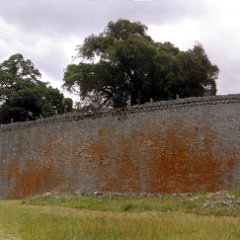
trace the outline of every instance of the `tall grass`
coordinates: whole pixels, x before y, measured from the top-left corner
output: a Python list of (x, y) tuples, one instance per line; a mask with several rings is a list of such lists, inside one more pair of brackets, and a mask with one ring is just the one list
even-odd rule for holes
[(240, 224), (239, 219), (209, 217), (190, 215), (188, 214), (171, 212), (159, 213), (154, 212), (134, 213), (119, 213), (95, 211), (85, 211), (60, 207), (50, 207), (28, 206), (22, 205), (18, 202), (0, 202), (0, 221), (1, 225), (8, 224), (7, 232), (11, 234), (11, 231), (17, 232), (20, 239), (33, 240), (37, 239), (42, 240), (54, 239), (65, 240), (81, 239), (85, 240), (89, 239), (110, 240), (120, 239), (122, 240), (131, 239), (135, 240), (158, 239), (177, 239), (181, 240), (196, 239), (239, 239), (240, 233)]
[[(70, 196), (48, 195), (37, 197), (22, 201), (0, 201), (0, 239), (53, 240), (122, 240), (180, 240), (223, 239), (240, 240), (240, 217), (234, 217), (210, 216), (197, 215), (189, 212), (199, 211), (202, 214), (209, 214), (209, 209), (201, 208), (207, 198), (207, 194), (202, 194), (188, 197), (184, 196), (166, 196), (162, 198), (151, 198), (149, 199), (138, 196), (132, 197), (110, 196), (92, 197), (94, 196), (80, 196), (75, 194)], [(237, 204), (233, 209), (238, 208)]]

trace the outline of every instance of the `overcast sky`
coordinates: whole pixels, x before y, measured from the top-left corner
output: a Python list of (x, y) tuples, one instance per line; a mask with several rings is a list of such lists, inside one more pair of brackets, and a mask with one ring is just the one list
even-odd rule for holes
[(42, 80), (49, 81), (54, 87), (60, 87), (63, 83), (63, 72), (66, 65), (71, 63), (71, 57), (76, 54), (75, 49), (76, 45), (82, 43), (85, 37), (93, 33), (98, 33), (102, 32), (109, 21), (114, 21), (120, 18), (124, 18), (134, 21), (139, 21), (148, 26), (148, 34), (156, 41), (170, 41), (182, 50), (192, 48), (196, 42), (202, 43), (211, 61), (219, 67), (221, 72), (217, 81), (218, 94), (229, 94), (240, 93), (240, 1), (236, 0), (156, 0), (151, 1), (113, 0), (0, 0), (0, 62), (5, 60), (15, 53), (22, 53), (24, 57), (31, 60), (43, 75)]

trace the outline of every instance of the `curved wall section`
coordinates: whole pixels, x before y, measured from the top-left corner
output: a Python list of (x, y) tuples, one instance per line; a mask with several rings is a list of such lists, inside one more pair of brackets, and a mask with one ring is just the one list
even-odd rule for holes
[(33, 122), (21, 123), (0, 126), (0, 198), (21, 198), (27, 196), (51, 191), (68, 192), (78, 191), (85, 192), (131, 192), (166, 193), (204, 191), (215, 191), (240, 187), (240, 95), (182, 99), (173, 101), (146, 104), (122, 110), (97, 113), (88, 116), (75, 113)]

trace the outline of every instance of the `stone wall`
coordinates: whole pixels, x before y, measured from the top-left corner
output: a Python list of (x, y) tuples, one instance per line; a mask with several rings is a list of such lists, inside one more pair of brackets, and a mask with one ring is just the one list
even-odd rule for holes
[(31, 122), (11, 124), (0, 127), (0, 198), (18, 198), (50, 191), (69, 192), (77, 191), (86, 192), (129, 192), (166, 193), (204, 191), (216, 191), (224, 189), (240, 188), (240, 95), (182, 99), (171, 101), (147, 104), (130, 108), (87, 115), (74, 113)]

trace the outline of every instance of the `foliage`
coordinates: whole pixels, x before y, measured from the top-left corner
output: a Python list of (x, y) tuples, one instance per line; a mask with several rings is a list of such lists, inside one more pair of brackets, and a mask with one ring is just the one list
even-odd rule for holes
[(0, 66), (1, 66), (1, 69), (19, 78), (23, 79), (27, 79), (32, 81), (35, 82), (39, 81), (39, 80), (41, 77), (39, 70), (35, 69), (33, 64), (30, 59), (25, 60), (22, 55), (22, 54), (17, 53), (9, 57), (9, 59), (4, 61)]
[(0, 64), (0, 123), (7, 123), (19, 121), (33, 120), (41, 117), (48, 117), (56, 113), (64, 113), (72, 110), (72, 99), (65, 99), (58, 89), (53, 88), (44, 82), (40, 81), (41, 75), (39, 71), (35, 69), (31, 60), (25, 60), (21, 54), (13, 55), (7, 60)]
[(120, 18), (117, 22), (109, 22), (105, 30), (98, 35), (91, 35), (85, 39), (83, 45), (77, 47), (78, 52), (76, 58), (81, 60), (79, 64), (71, 64), (67, 66), (64, 76), (64, 87), (69, 91), (77, 91), (84, 101), (86, 98), (89, 103), (94, 103), (101, 107), (107, 106), (118, 107), (126, 106), (128, 104), (132, 105), (145, 103), (151, 99), (154, 101), (171, 99), (175, 99), (177, 95), (182, 98), (185, 97), (211, 95), (216, 95), (216, 81), (219, 69), (211, 63), (202, 46), (198, 44), (188, 51), (181, 51), (172, 44), (168, 42), (164, 43), (155, 42), (146, 33), (147, 27), (139, 22), (131, 22)]

